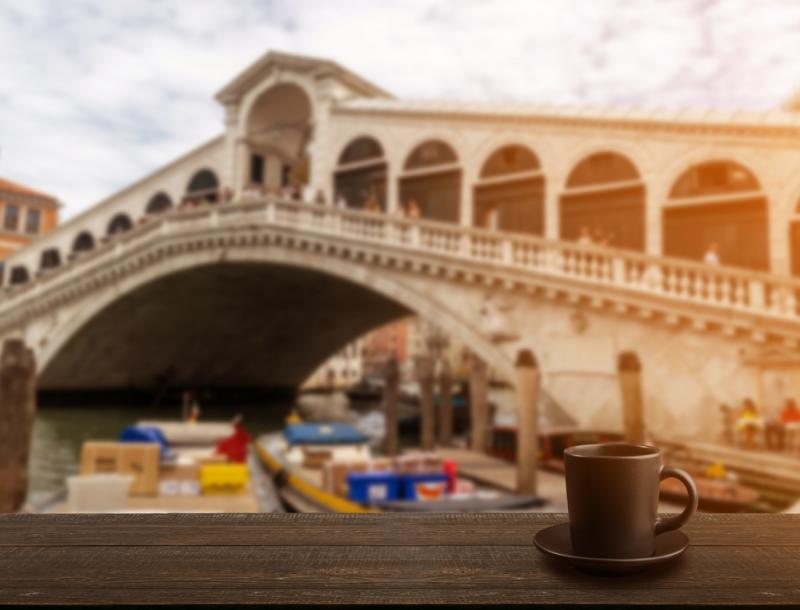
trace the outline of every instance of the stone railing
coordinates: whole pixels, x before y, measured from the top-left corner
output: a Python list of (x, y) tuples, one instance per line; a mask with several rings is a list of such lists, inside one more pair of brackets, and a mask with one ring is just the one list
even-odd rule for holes
[(314, 234), (327, 235), (428, 255), (503, 269), (521, 271), (593, 286), (624, 290), (648, 297), (710, 306), (726, 312), (743, 312), (785, 321), (800, 321), (800, 281), (747, 270), (714, 266), (673, 258), (652, 256), (628, 251), (524, 235), (464, 227), (447, 223), (418, 220), (276, 199), (259, 199), (222, 206), (172, 211), (153, 218), (91, 251), (78, 256), (63, 266), (39, 275), (30, 283), (5, 289), (0, 301), (0, 311), (9, 309), (19, 297), (39, 291), (55, 280), (88, 269), (93, 261), (101, 261), (152, 235), (168, 235), (239, 226), (269, 226)]

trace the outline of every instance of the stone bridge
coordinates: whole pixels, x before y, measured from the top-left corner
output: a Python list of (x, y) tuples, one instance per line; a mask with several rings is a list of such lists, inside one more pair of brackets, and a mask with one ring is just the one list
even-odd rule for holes
[(793, 362), (800, 339), (800, 282), (771, 275), (576, 243), (255, 196), (235, 204), (166, 212), (24, 284), (6, 289), (0, 299), (0, 338), (21, 337), (36, 350), (40, 369), (40, 390), (59, 390), (151, 388), (160, 382), (179, 387), (272, 387), (298, 384), (327, 356), (366, 331), (411, 312), (433, 322), (485, 358), (498, 374), (513, 381), (513, 357), (520, 348), (531, 348), (540, 360), (545, 388), (581, 425), (620, 426), (619, 392), (615, 372), (618, 352), (636, 350), (643, 361), (648, 424), (691, 435), (709, 431), (718, 423), (717, 404), (764, 392), (760, 376), (769, 363)]

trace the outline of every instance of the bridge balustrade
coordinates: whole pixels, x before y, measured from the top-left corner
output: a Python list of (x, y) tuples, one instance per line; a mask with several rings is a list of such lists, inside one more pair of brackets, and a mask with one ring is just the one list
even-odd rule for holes
[(0, 303), (0, 309), (10, 308), (17, 297), (28, 293), (34, 285), (49, 284), (71, 270), (120, 253), (126, 244), (142, 240), (150, 233), (188, 233), (213, 227), (266, 226), (288, 227), (313, 233), (341, 236), (363, 242), (378, 243), (420, 253), (442, 255), (459, 260), (559, 277), (596, 286), (603, 285), (686, 303), (694, 303), (794, 321), (800, 320), (798, 305), (800, 281), (742, 269), (712, 266), (697, 262), (534, 236), (466, 227), (436, 221), (411, 219), (384, 214), (268, 198), (253, 198), (228, 205), (168, 211), (95, 249), (77, 257), (61, 267), (25, 285), (6, 288)]

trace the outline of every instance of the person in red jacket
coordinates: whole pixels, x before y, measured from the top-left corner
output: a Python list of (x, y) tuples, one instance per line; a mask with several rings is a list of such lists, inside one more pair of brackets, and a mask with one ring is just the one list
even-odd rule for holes
[(246, 430), (242, 424), (242, 415), (237, 415), (232, 422), (234, 430), (233, 434), (229, 437), (219, 442), (216, 448), (216, 452), (226, 456), (232, 462), (244, 463), (246, 460), (248, 446), (252, 440), (251, 436)]

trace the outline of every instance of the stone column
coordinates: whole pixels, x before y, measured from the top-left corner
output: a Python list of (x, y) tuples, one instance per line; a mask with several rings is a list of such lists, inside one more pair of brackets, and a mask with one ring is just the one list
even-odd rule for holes
[(385, 386), (383, 402), (385, 417), (385, 426), (386, 430), (385, 445), (385, 454), (391, 457), (397, 455), (399, 451), (398, 432), (398, 407), (399, 381), (400, 375), (398, 362), (395, 358), (391, 358), (387, 363), (385, 377)]
[(28, 463), (36, 401), (36, 365), (33, 353), (21, 340), (12, 339), (5, 342), (0, 355), (0, 513), (18, 511), (23, 506), (27, 494), (28, 476)]
[(453, 424), (452, 383), (452, 373), (450, 364), (446, 356), (441, 359), (441, 367), (439, 373), (439, 437), (440, 445), (444, 447), (448, 447), (452, 444)]
[(435, 414), (433, 402), (434, 382), (434, 374), (432, 358), (428, 355), (422, 355), (417, 357), (416, 364), (416, 373), (420, 391), (421, 436), (421, 448), (425, 451), (432, 451), (435, 447)]
[(488, 374), (486, 362), (473, 353), (470, 370), (469, 389), (470, 398), (471, 440), (470, 446), (472, 450), (483, 453), (487, 448), (488, 424)]
[(625, 440), (632, 443), (643, 444), (645, 439), (644, 409), (641, 382), (641, 364), (636, 352), (629, 351), (620, 353), (618, 360), (618, 368), (623, 410), (623, 423)]
[(528, 349), (518, 351), (515, 369), (516, 374), (517, 438), (517, 492), (526, 495), (537, 495), (537, 472), (539, 447), (538, 438), (538, 422), (540, 377), (537, 362), (533, 353)]

